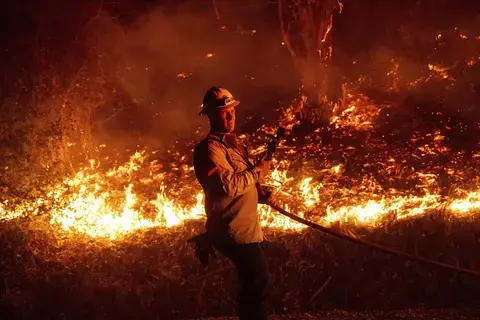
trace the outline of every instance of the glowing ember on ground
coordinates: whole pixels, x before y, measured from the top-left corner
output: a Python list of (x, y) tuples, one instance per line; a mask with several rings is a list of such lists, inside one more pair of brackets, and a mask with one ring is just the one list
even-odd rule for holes
[(192, 75), (192, 73), (181, 73), (177, 74), (177, 79), (184, 79)]
[(436, 72), (442, 77), (445, 79), (448, 79), (449, 77), (449, 75), (447, 71), (447, 68), (443, 68), (435, 65), (429, 64), (428, 66), (429, 70), (435, 71)]

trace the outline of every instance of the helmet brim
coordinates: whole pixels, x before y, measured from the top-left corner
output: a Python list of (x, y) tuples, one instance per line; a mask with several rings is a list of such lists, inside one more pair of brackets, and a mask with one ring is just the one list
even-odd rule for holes
[(212, 110), (220, 110), (235, 107), (239, 105), (240, 103), (241, 102), (237, 100), (233, 100), (228, 103), (229, 104), (218, 106), (203, 106), (202, 109), (199, 114), (202, 115), (207, 113)]

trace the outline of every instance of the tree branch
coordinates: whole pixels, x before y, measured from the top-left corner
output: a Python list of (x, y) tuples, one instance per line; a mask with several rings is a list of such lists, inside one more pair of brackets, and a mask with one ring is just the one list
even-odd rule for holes
[(285, 28), (283, 17), (283, 1), (285, 0), (279, 0), (278, 3), (278, 12), (279, 16), (281, 33), (283, 42), (289, 51), (293, 58), (295, 55), (295, 53), (292, 47), (288, 37), (288, 33), (290, 28), (290, 24), (288, 24), (288, 27), (286, 31)]
[(216, 2), (216, 0), (212, 0), (212, 2), (216, 16), (219, 21), (220, 19), (220, 17), (218, 8)]

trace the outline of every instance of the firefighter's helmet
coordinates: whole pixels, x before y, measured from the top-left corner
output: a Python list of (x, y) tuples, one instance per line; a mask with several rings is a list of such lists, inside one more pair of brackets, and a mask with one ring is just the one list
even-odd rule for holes
[(228, 108), (237, 106), (241, 102), (234, 99), (234, 98), (230, 91), (223, 87), (218, 86), (214, 86), (207, 91), (204, 97), (202, 107), (200, 114), (206, 114), (211, 110)]

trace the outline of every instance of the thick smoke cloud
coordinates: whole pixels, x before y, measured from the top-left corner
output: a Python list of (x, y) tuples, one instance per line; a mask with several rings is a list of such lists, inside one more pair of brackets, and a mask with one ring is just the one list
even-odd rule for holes
[(104, 15), (91, 26), (92, 35), (90, 47), (96, 57), (103, 74), (114, 92), (111, 103), (97, 109), (95, 122), (97, 135), (109, 137), (116, 141), (132, 139), (132, 135), (140, 135), (138, 142), (158, 147), (178, 136), (192, 137), (199, 126), (204, 133), (208, 121), (198, 115), (204, 92), (213, 85), (227, 86), (241, 102), (240, 122), (252, 115), (256, 108), (275, 109), (278, 105), (278, 92), (289, 92), (288, 101), (298, 88), (298, 81), (287, 50), (281, 45), (281, 39), (275, 18), (267, 24), (254, 17), (241, 21), (234, 15), (229, 19), (232, 7), (221, 12), (227, 15), (219, 21), (213, 9), (188, 4), (177, 7), (175, 13), (166, 13), (159, 8), (153, 9), (139, 17), (129, 26), (122, 25), (109, 15)]

